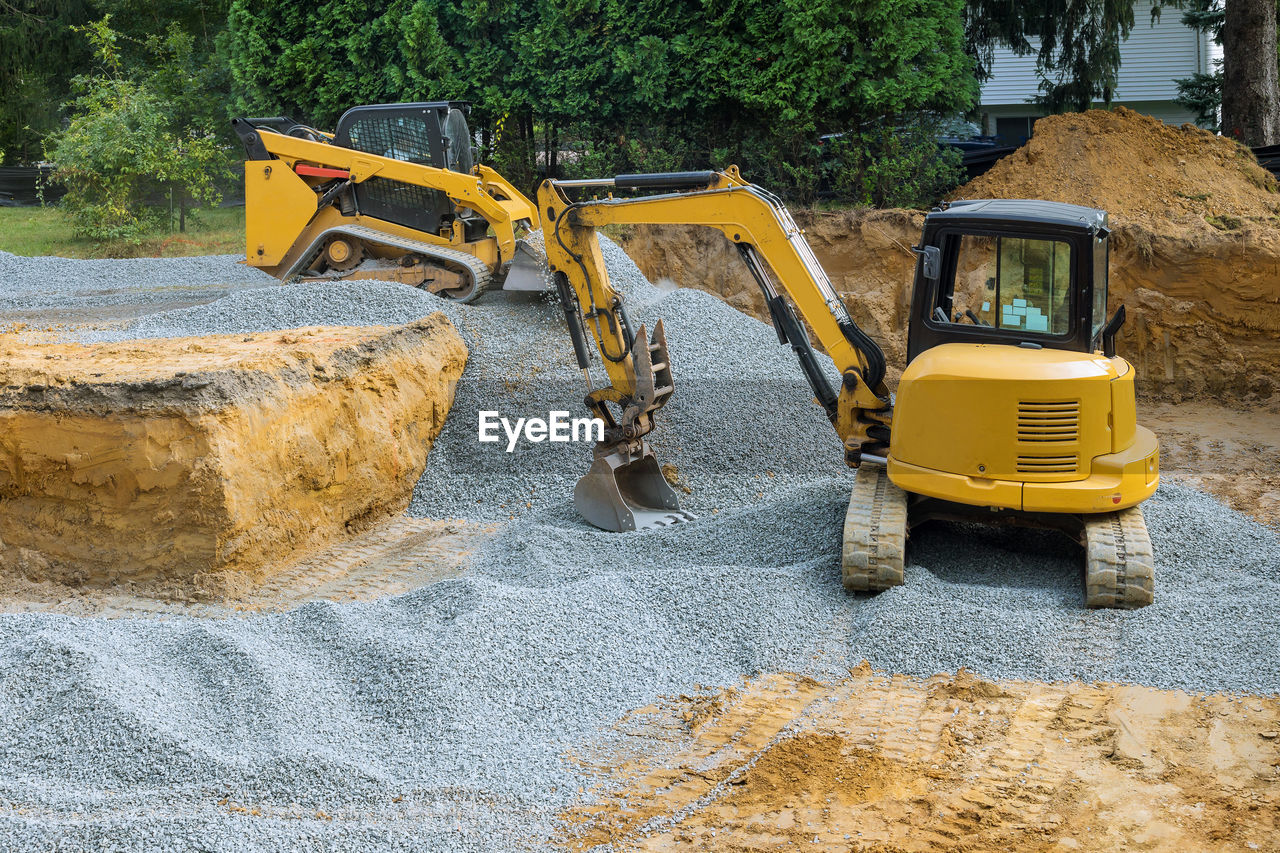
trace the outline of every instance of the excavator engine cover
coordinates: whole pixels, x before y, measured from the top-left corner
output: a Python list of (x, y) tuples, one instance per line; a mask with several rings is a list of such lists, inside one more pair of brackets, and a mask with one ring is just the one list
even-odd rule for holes
[(616, 532), (621, 532), (661, 527), (695, 519), (693, 515), (680, 509), (678, 496), (665, 479), (656, 458), (647, 442), (638, 440), (628, 444), (598, 446), (593, 463), (587, 474), (578, 481), (574, 491), (575, 507), (585, 520), (597, 527)]

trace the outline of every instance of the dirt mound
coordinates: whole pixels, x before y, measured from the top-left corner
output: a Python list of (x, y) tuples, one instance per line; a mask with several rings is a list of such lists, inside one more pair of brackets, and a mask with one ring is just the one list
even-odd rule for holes
[(1106, 209), (1117, 223), (1176, 224), (1206, 224), (1228, 231), (1250, 221), (1275, 225), (1280, 208), (1276, 179), (1258, 164), (1250, 151), (1235, 142), (1189, 124), (1173, 127), (1123, 107), (1044, 117), (1036, 122), (1033, 137), (1026, 145), (998, 162), (990, 171), (955, 191), (953, 198), (1039, 198)]
[(613, 850), (820, 851), (1131, 850), (1275, 850), (1279, 800), (1275, 783), (1280, 699), (1191, 694), (1132, 686), (1006, 682), (969, 692), (979, 681), (966, 672), (920, 680), (858, 670), (847, 679), (827, 684), (787, 675), (764, 675), (723, 696), (715, 714), (692, 732), (681, 722), (688, 700), (644, 708), (621, 722), (590, 756), (575, 756), (599, 775), (594, 801), (566, 811), (560, 847), (577, 851), (608, 843)]

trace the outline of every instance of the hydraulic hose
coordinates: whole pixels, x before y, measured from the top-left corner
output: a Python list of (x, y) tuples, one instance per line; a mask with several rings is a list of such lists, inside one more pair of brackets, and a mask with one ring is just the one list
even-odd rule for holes
[[(556, 218), (553, 233), (558, 244), (578, 265), (586, 282), (591, 310), (586, 316), (595, 323), (601, 354), (610, 361), (616, 363), (624, 361), (631, 353), (634, 342), (627, 329), (621, 328), (611, 309), (601, 309), (596, 305), (590, 284), (591, 279), (582, 257), (570, 249), (564, 242), (560, 233), (561, 224), (573, 210), (584, 205), (580, 203), (572, 203)], [(609, 353), (604, 344), (604, 336), (599, 319), (601, 315), (605, 316), (613, 333), (621, 336), (623, 340), (623, 349), (620, 355), (615, 356)]]

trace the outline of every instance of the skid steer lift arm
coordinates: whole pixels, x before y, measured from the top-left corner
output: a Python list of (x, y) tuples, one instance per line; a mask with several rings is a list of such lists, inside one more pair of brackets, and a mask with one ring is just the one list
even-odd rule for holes
[[(864, 454), (879, 457), (887, 455), (892, 404), (884, 381), (886, 360), (877, 344), (856, 326), (790, 213), (776, 196), (743, 180), (734, 166), (724, 171), (620, 176), (603, 180), (544, 181), (537, 194), (548, 260), (565, 311), (578, 362), (588, 381), (587, 406), (607, 423), (605, 441), (598, 445), (592, 471), (579, 483), (574, 495), (579, 511), (591, 522), (606, 529), (623, 530), (666, 522), (678, 504), (644, 438), (653, 428), (653, 414), (668, 402), (674, 389), (663, 327), (659, 320), (650, 339), (643, 326), (633, 333), (620, 298), (611, 287), (596, 236), (596, 227), (612, 224), (692, 224), (716, 228), (735, 244), (762, 290), (781, 342), (792, 345), (810, 384), (844, 444), (847, 463), (856, 468)], [(841, 373), (840, 390), (833, 390), (787, 297), (793, 302)], [(657, 195), (572, 202), (567, 192), (587, 187), (670, 191)], [(588, 329), (595, 338), (610, 385), (591, 388), (586, 337)]]

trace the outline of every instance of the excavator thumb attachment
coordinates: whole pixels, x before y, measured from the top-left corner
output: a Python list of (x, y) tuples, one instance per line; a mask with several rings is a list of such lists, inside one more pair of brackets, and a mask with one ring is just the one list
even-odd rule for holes
[(591, 469), (578, 482), (574, 491), (575, 507), (585, 520), (602, 529), (618, 532), (648, 529), (692, 520), (696, 517), (680, 508), (678, 496), (665, 479), (655, 456), (646, 441), (638, 439), (613, 445), (598, 445)]

